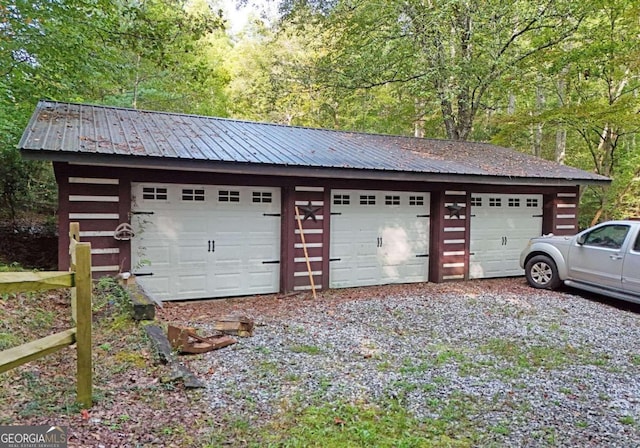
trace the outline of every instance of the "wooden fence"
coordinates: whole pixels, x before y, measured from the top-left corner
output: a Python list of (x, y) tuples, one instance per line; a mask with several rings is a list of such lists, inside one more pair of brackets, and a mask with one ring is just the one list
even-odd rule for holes
[(7, 371), (76, 343), (77, 355), (77, 402), (85, 408), (92, 407), (92, 314), (91, 243), (79, 243), (79, 223), (70, 223), (70, 272), (59, 271), (47, 272), (14, 272), (0, 273), (0, 294), (8, 294), (66, 288), (71, 288), (71, 311), (76, 327), (0, 352), (0, 373)]

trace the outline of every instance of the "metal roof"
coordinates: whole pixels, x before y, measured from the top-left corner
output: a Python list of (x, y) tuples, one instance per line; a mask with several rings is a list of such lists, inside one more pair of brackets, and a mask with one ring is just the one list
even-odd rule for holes
[(143, 161), (170, 162), (173, 167), (195, 161), (234, 166), (236, 170), (248, 167), (312, 168), (316, 171), (324, 169), (357, 170), (362, 174), (384, 172), (391, 177), (407, 173), (450, 178), (476, 176), (506, 179), (513, 183), (526, 179), (530, 182), (547, 180), (570, 181), (574, 184), (610, 182), (608, 178), (531, 156), (506, 148), (483, 143), (429, 139), (317, 129), (190, 115), (48, 101), (40, 101), (18, 145), (26, 157), (81, 162), (92, 160), (108, 165), (110, 160), (135, 165)]

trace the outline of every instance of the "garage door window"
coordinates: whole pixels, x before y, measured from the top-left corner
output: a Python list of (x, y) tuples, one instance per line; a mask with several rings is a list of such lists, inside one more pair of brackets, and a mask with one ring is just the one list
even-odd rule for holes
[(270, 192), (253, 192), (252, 195), (252, 202), (255, 203), (271, 203), (272, 201), (272, 193)]
[(361, 195), (360, 198), (360, 205), (375, 205), (376, 203), (376, 199), (375, 195)]
[(539, 199), (531, 198), (527, 198), (526, 203), (526, 207), (531, 208), (537, 208), (539, 203), (538, 200)]
[(511, 207), (520, 207), (520, 199), (518, 198), (509, 198), (508, 201), (508, 206)]
[(489, 198), (489, 206), (492, 207), (500, 207), (502, 204), (501, 198)]
[(480, 197), (472, 197), (471, 200), (471, 206), (482, 206), (482, 198)]
[(424, 196), (409, 196), (409, 205), (414, 206), (423, 206), (424, 204)]
[(143, 187), (143, 200), (162, 200), (167, 201), (167, 187)]
[(400, 205), (400, 196), (394, 196), (389, 195), (385, 196), (385, 205)]
[(335, 194), (333, 198), (333, 204), (336, 205), (349, 205), (350, 203), (350, 195), (344, 194)]
[(240, 202), (240, 192), (238, 191), (220, 190), (218, 193), (218, 201), (221, 202)]
[(185, 201), (200, 201), (200, 202), (205, 200), (205, 190), (203, 189), (182, 189), (182, 200)]

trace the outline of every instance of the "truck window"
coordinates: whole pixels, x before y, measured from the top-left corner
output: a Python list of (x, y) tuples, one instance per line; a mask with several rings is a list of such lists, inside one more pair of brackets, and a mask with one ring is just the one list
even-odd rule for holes
[(629, 230), (629, 226), (623, 225), (609, 225), (607, 226), (599, 227), (588, 234), (584, 244), (586, 245), (614, 249), (619, 249), (623, 244)]
[(634, 245), (633, 248), (634, 251), (640, 252), (640, 232), (637, 237)]

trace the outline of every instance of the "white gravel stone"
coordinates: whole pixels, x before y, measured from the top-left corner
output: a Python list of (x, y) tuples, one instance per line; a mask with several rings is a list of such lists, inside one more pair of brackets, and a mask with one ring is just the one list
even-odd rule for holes
[(640, 314), (577, 295), (530, 289), (527, 294), (506, 292), (481, 294), (448, 293), (406, 297), (376, 297), (336, 303), (327, 300), (305, 304), (280, 317), (253, 316), (259, 324), (252, 338), (240, 338), (238, 344), (207, 354), (195, 363), (199, 372), (213, 368), (214, 374), (208, 377), (207, 393), (211, 406), (260, 424), (277, 415), (285, 406), (303, 406), (340, 401), (378, 403), (395, 398), (418, 419), (438, 418), (445, 405), (457, 399), (469, 400), (469, 419), (486, 444), (498, 446), (577, 446), (640, 447)]

